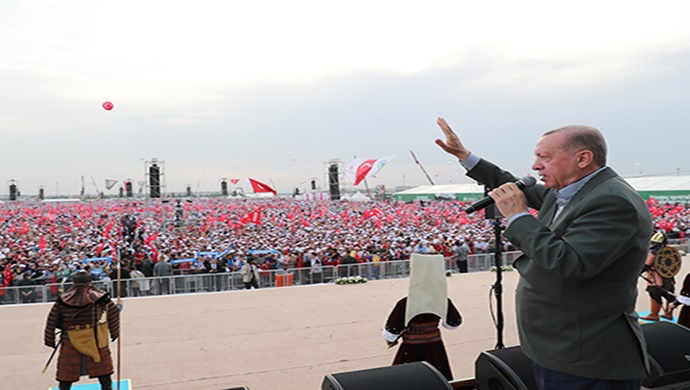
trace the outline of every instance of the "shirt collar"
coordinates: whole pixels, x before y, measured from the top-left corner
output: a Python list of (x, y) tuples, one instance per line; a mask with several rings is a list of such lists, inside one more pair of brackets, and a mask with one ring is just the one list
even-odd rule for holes
[(604, 169), (606, 167), (603, 167), (584, 177), (578, 181), (567, 186), (555, 192), (556, 196), (556, 200), (559, 207), (563, 207), (568, 204), (578, 191), (592, 178)]

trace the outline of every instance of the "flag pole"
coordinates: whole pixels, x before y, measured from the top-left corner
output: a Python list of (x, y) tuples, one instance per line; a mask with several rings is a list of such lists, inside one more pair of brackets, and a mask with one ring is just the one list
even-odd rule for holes
[(372, 198), (366, 177), (363, 179), (367, 193), (367, 195), (371, 200)]
[[(117, 341), (117, 390), (120, 390), (121, 380), (121, 349), (122, 327), (122, 322), (120, 319), (120, 330)], [(116, 248), (117, 264), (117, 302), (121, 307), (121, 257), (120, 248)]]
[(276, 197), (277, 195), (277, 188), (272, 179), (273, 178), (269, 178), (269, 180), (274, 190), (275, 192), (276, 190)]

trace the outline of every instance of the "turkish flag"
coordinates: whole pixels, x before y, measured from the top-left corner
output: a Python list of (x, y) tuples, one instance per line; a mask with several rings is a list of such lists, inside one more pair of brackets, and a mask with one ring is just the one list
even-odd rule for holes
[(373, 175), (386, 165), (395, 156), (387, 156), (382, 158), (365, 160), (360, 158), (356, 158), (348, 163), (345, 168), (344, 180), (347, 182), (351, 182), (355, 187), (369, 175)]
[(240, 219), (239, 223), (243, 225), (244, 224), (248, 223), (261, 224), (262, 212), (261, 208), (257, 208), (244, 216)]
[(275, 190), (271, 187), (264, 183), (255, 180), (251, 178), (248, 178), (254, 192), (257, 193), (263, 193), (268, 192), (272, 193), (277, 196), (277, 191)]
[(364, 180), (364, 179), (371, 170), (376, 160), (372, 159), (370, 160), (366, 160), (359, 165), (356, 170), (355, 176), (355, 180), (353, 184), (355, 186), (359, 184), (360, 182)]
[(367, 219), (371, 217), (379, 217), (385, 214), (384, 213), (380, 208), (375, 207), (373, 209), (365, 211), (362, 215), (362, 219)]
[(46, 239), (44, 235), (41, 235), (41, 236), (38, 243), (39, 253), (42, 254), (43, 254), (47, 244)]
[(153, 241), (158, 239), (158, 232), (154, 232), (153, 234), (147, 236), (145, 240), (145, 244), (148, 245)]

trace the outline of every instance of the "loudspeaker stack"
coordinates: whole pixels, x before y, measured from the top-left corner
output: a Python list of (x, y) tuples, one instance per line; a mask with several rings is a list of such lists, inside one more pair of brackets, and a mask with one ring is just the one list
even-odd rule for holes
[(129, 180), (124, 182), (125, 188), (126, 197), (130, 198), (133, 197), (132, 182)]
[(333, 163), (329, 165), (328, 171), (329, 185), (329, 189), (331, 200), (339, 200), (340, 198), (339, 178), (338, 171), (338, 164)]
[(160, 176), (160, 166), (155, 162), (150, 165), (149, 170), (149, 180), (150, 194), (150, 198), (161, 198), (161, 193), (160, 189), (161, 185)]
[(17, 199), (18, 190), (17, 189), (17, 185), (13, 183), (12, 182), (9, 186), (9, 200), (12, 201), (16, 201)]

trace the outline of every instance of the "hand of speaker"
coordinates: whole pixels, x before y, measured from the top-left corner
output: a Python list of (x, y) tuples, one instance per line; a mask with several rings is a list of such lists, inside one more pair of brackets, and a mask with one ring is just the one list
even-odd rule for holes
[(451, 128), (444, 118), (438, 118), (437, 123), (443, 132), (447, 140), (436, 139), (435, 143), (448, 153), (455, 156), (461, 160), (465, 160), (470, 155), (470, 151), (464, 146), (455, 132)]
[(509, 218), (516, 214), (529, 211), (524, 193), (520, 189), (515, 183), (506, 183), (488, 193), (495, 201), (500, 211), (504, 216), (505, 218)]

